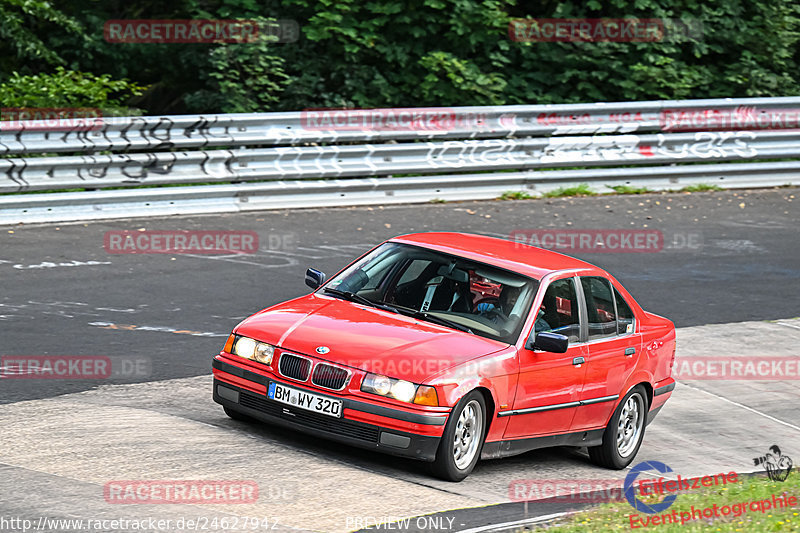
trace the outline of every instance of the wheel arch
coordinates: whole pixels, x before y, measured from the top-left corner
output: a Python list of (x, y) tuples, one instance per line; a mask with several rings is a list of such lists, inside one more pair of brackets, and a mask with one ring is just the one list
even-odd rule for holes
[(645, 390), (645, 392), (647, 403), (647, 411), (649, 412), (654, 396), (654, 392), (652, 384), (648, 381), (644, 380), (640, 378), (640, 380), (631, 380), (629, 384), (619, 396), (616, 401), (614, 408), (604, 423), (604, 427), (608, 425), (614, 415), (620, 407), (624, 398), (637, 386), (642, 385)]
[(643, 382), (638, 383), (634, 386), (642, 385), (645, 390), (647, 398), (647, 406), (648, 412), (652, 405), (654, 396), (654, 391), (653, 387), (651, 383), (646, 381), (641, 381)]
[(618, 405), (624, 397), (636, 386), (641, 385), (644, 387), (647, 394), (648, 405), (648, 409), (652, 404), (654, 393), (653, 381), (654, 381), (652, 373), (646, 370), (642, 369), (633, 374), (627, 379), (624, 387), (619, 397)]
[(485, 421), (485, 435), (488, 435), (490, 428), (495, 417), (496, 409), (495, 401), (491, 392), (487, 387), (479, 386), (474, 389), (483, 395), (486, 406)]

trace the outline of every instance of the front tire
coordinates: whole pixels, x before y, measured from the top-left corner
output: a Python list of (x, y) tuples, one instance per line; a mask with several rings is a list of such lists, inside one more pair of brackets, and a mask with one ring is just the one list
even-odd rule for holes
[(623, 469), (631, 463), (637, 454), (643, 440), (648, 410), (647, 396), (644, 387), (637, 385), (622, 400), (611, 418), (603, 436), (603, 443), (599, 446), (588, 448), (590, 459), (596, 465), (612, 469)]
[(485, 437), (487, 424), (486, 419), (487, 412), (485, 399), (479, 391), (472, 391), (461, 399), (451, 413), (446, 425), (436, 454), (436, 458), (432, 466), (433, 473), (439, 478), (449, 481), (462, 481), (472, 472), (480, 457)]

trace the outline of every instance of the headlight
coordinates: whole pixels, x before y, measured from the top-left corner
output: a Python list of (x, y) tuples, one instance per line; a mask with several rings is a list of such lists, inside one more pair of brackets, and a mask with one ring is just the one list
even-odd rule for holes
[[(361, 391), (388, 397), (410, 403), (422, 403), (424, 402), (415, 402), (415, 398), (418, 396), (417, 392), (420, 387), (416, 384), (403, 380), (389, 378), (383, 375), (371, 374), (367, 374), (364, 379), (361, 386)], [(427, 393), (427, 389), (433, 390), (433, 397), (436, 397), (435, 391), (430, 387), (424, 387)], [(430, 405), (430, 395), (428, 392), (428, 401), (423, 404)]]
[[(230, 353), (246, 359), (253, 360), (267, 365), (271, 364), (275, 347), (269, 344), (257, 341), (247, 337), (236, 335), (232, 335), (233, 339), (230, 347)], [(225, 347), (228, 348), (227, 342)]]
[(409, 402), (413, 401), (416, 392), (417, 386), (407, 381), (398, 380), (393, 383), (391, 389), (391, 395), (396, 398), (403, 401)]
[(255, 359), (254, 355), (257, 343), (256, 341), (250, 338), (244, 337), (240, 337), (235, 343), (233, 349), (233, 354), (244, 358), (251, 359)]

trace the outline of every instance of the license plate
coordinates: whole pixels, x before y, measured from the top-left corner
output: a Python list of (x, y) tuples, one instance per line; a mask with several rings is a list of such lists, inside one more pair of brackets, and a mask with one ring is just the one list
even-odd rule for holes
[(267, 394), (269, 398), (279, 402), (306, 410), (338, 418), (342, 416), (342, 401), (321, 396), (290, 387), (274, 382), (270, 382)]

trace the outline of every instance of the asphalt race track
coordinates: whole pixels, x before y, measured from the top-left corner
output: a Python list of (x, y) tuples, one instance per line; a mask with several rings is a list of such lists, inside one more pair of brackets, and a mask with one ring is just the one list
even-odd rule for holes
[[(405, 530), (479, 531), (487, 525), (564, 512), (570, 505), (547, 503), (508, 503), (514, 480), (623, 480), (625, 473), (591, 466), (582, 450), (548, 449), (500, 461), (481, 462), (469, 479), (455, 485), (430, 478), (424, 465), (338, 446), (281, 429), (231, 421), (211, 399), (210, 361), (238, 321), (259, 309), (307, 292), (302, 276), (309, 265), (332, 274), (354, 257), (390, 236), (417, 231), (465, 231), (504, 237), (518, 229), (649, 229), (663, 232), (664, 250), (653, 253), (569, 253), (610, 270), (647, 310), (672, 318), (678, 328), (678, 358), (711, 355), (796, 357), (800, 333), (799, 195), (795, 189), (433, 204), (379, 208), (323, 209), (113, 221), (86, 224), (0, 227), (0, 356), (107, 356), (116, 364), (113, 378), (101, 380), (0, 379), (0, 507), (3, 516), (30, 519), (170, 519), (174, 531), (178, 520), (261, 517), (272, 530), (353, 531), (382, 522), (449, 511), (411, 522)], [(662, 460), (683, 476), (754, 470), (752, 459), (776, 444), (796, 461), (800, 454), (800, 428), (795, 411), (800, 395), (796, 381), (682, 381), (648, 432), (637, 460)], [(107, 230), (237, 230), (258, 232), (260, 248), (256, 254), (232, 256), (155, 254), (108, 254), (103, 245)], [(259, 486), (259, 500), (248, 504), (118, 505), (104, 499), (103, 487), (112, 480), (254, 480)], [(22, 531), (19, 527), (0, 522), (0, 531)], [(81, 531), (78, 527), (50, 526), (52, 531)]]

